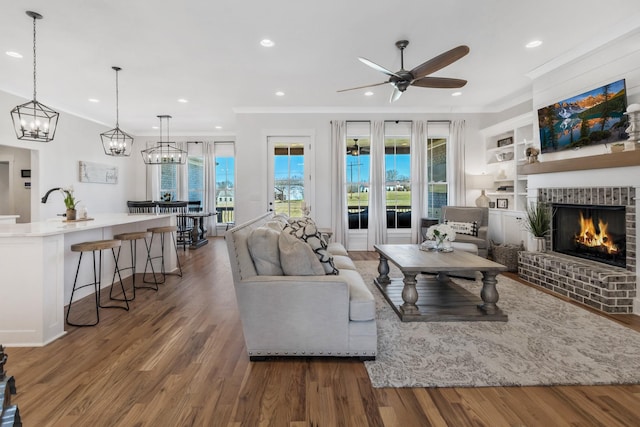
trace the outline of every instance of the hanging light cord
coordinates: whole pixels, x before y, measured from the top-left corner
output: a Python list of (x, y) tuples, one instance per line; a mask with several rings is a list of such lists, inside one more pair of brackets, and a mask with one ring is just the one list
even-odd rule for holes
[(116, 70), (116, 128), (119, 129), (119, 99), (118, 80), (118, 71), (120, 71), (116, 69), (115, 72)]
[(33, 88), (34, 86), (33, 93), (33, 100), (36, 101), (36, 18), (34, 15), (33, 20)]

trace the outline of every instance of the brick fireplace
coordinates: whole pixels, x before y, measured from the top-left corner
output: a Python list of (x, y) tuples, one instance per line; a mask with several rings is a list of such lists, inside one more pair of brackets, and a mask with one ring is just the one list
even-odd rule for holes
[[(622, 267), (551, 251), (543, 253), (537, 252), (520, 252), (518, 273), (522, 278), (534, 284), (607, 313), (633, 313), (633, 301), (636, 296), (636, 218), (635, 187), (600, 187), (596, 188), (538, 188), (537, 200), (551, 206), (574, 206), (579, 205), (624, 208), (625, 258)], [(547, 248), (553, 248), (552, 237), (555, 233), (550, 233), (547, 239)]]

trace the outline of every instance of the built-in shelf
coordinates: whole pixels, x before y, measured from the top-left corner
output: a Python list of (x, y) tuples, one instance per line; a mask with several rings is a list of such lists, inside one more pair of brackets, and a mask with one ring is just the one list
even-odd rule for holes
[(631, 150), (622, 152), (608, 153), (599, 155), (559, 160), (529, 164), (518, 165), (517, 170), (519, 175), (526, 175), (547, 173), (596, 169), (635, 166), (640, 166), (640, 150)]

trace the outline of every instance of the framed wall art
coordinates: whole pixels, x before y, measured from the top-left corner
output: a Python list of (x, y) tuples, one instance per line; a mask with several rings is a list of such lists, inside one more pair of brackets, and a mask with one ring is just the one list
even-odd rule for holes
[(497, 199), (496, 200), (496, 207), (500, 209), (508, 209), (508, 199), (504, 198), (499, 198)]
[(96, 183), (113, 184), (117, 184), (118, 180), (118, 168), (115, 166), (97, 163), (83, 161), (79, 161), (79, 181), (82, 182)]

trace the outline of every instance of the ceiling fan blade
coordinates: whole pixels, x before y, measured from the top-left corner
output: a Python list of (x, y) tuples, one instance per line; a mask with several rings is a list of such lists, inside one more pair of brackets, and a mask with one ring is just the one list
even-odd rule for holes
[(428, 88), (460, 88), (466, 85), (467, 81), (462, 79), (449, 78), (437, 77), (423, 77), (412, 82), (411, 85), (416, 86)]
[(363, 63), (368, 66), (391, 77), (392, 76), (394, 76), (398, 78), (402, 78), (400, 76), (393, 72), (388, 70), (385, 68), (365, 58), (361, 57), (357, 58)]
[(389, 83), (390, 82), (386, 81), (384, 82), (373, 84), (356, 87), (345, 89), (339, 90), (336, 92), (343, 92), (347, 91), (360, 89), (377, 86)]
[(396, 87), (394, 87), (394, 89), (391, 95), (389, 102), (392, 103), (398, 100), (401, 96), (403, 92), (401, 91)]
[(414, 78), (418, 79), (433, 73), (447, 66), (468, 54), (470, 50), (468, 46), (464, 45), (461, 45), (437, 56), (416, 67), (410, 71)]

